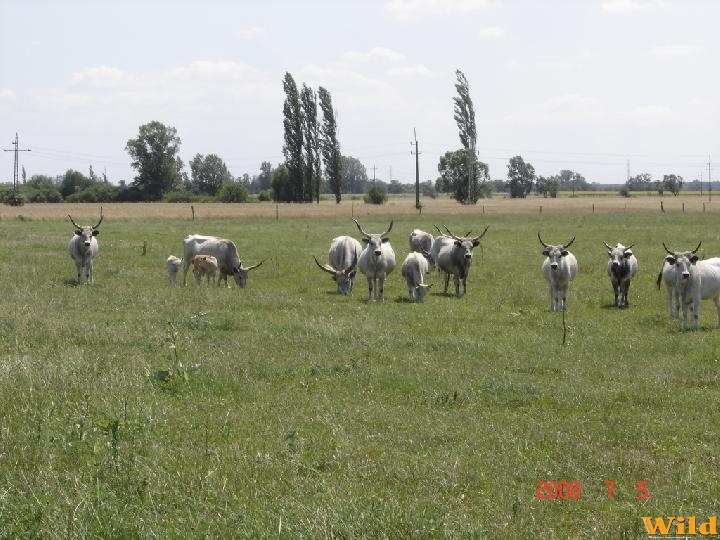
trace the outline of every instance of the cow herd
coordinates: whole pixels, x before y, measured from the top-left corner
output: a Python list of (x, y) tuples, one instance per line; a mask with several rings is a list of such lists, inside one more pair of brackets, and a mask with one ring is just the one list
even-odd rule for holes
[[(488, 230), (488, 225), (479, 236), (456, 236), (446, 227), (435, 236), (416, 228), (409, 235), (410, 252), (401, 264), (401, 276), (406, 282), (409, 302), (422, 303), (431, 285), (425, 283), (425, 276), (433, 270), (437, 270), (444, 281), (444, 295), (448, 293), (450, 276), (454, 278), (455, 294), (458, 298), (465, 294), (474, 250)], [(362, 237), (362, 243), (349, 236), (339, 236), (331, 240), (327, 263), (322, 264), (314, 257), (316, 265), (323, 271), (329, 273), (336, 284), (338, 294), (351, 294), (358, 269), (368, 280), (368, 301), (384, 301), (384, 283), (396, 266), (395, 254), (388, 237), (393, 225), (392, 220), (385, 232), (367, 233), (358, 221), (353, 219)], [(720, 324), (720, 257), (701, 260), (696, 255), (701, 243), (692, 251), (672, 251), (663, 243), (667, 255), (657, 278), (657, 286), (666, 285), (668, 314), (671, 319), (678, 319), (681, 305), (683, 309), (682, 329), (687, 331), (689, 314), (696, 330), (699, 326), (700, 300), (712, 298), (716, 306), (718, 327)], [(169, 285), (175, 288), (179, 271), (183, 268), (183, 286), (187, 286), (187, 274), (191, 267), (198, 286), (204, 278), (228, 285), (228, 276), (232, 276), (238, 286), (245, 288), (250, 271), (262, 265), (264, 261), (244, 267), (233, 241), (217, 237), (192, 234), (183, 239), (183, 259), (170, 255), (166, 261)], [(565, 311), (569, 286), (579, 270), (577, 260), (568, 249), (575, 239), (556, 245), (546, 243), (538, 232), (544, 258), (541, 269), (549, 287), (549, 311)], [(617, 243), (614, 247), (604, 243), (608, 251), (607, 271), (614, 293), (614, 307), (629, 308), (628, 294), (631, 281), (638, 271), (638, 262), (630, 247)], [(80, 226), (68, 215), (75, 231), (68, 244), (68, 251), (76, 266), (77, 284), (81, 283), (84, 276), (88, 284), (93, 284), (93, 260), (98, 252), (97, 235), (104, 216), (101, 208), (99, 222), (93, 226)]]

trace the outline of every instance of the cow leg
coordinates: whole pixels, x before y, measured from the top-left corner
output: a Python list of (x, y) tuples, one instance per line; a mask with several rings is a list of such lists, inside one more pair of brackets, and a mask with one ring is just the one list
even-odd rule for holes
[(375, 290), (379, 290), (379, 296), (378, 300), (382, 302), (384, 302), (384, 283), (385, 277), (381, 276), (377, 278), (377, 282), (378, 288)]
[(88, 284), (93, 284), (93, 262), (91, 258), (87, 263), (87, 280)]
[(373, 299), (373, 279), (372, 277), (368, 277), (368, 290), (369, 292), (368, 301), (372, 301)]
[(613, 279), (612, 283), (614, 294), (614, 307), (620, 307), (621, 301), (622, 300), (619, 300), (621, 294), (619, 284), (614, 280)]
[(453, 275), (454, 283), (455, 287), (456, 297), (460, 298), (460, 277), (456, 274)]
[(187, 275), (189, 268), (189, 262), (188, 257), (185, 257), (186, 260), (182, 261), (184, 262), (183, 275), (183, 287), (187, 287)]
[(445, 274), (444, 272), (444, 294), (447, 294), (448, 292), (448, 288), (449, 284), (450, 274), (446, 272)]
[(719, 295), (714, 298), (714, 299), (717, 315), (717, 327), (720, 327), (720, 295)]
[(623, 307), (627, 308), (629, 305), (628, 297), (629, 291), (630, 281), (626, 281), (626, 282), (622, 284), (621, 302)]

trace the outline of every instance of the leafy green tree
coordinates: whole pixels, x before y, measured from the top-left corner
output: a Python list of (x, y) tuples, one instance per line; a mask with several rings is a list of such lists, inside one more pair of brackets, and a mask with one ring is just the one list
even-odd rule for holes
[(375, 185), (370, 188), (368, 192), (364, 197), (364, 202), (366, 203), (379, 205), (384, 203), (387, 199), (387, 195), (381, 186)]
[(90, 186), (93, 182), (87, 177), (78, 171), (72, 170), (67, 170), (60, 185), (60, 192), (63, 198), (66, 199), (73, 194), (81, 191)]
[(456, 70), (457, 83), (454, 85), (458, 95), (453, 98), (454, 106), (454, 117), (459, 130), (459, 139), (465, 151), (465, 158), (468, 162), (465, 168), (466, 180), (465, 195), (462, 200), (456, 197), (460, 192), (459, 188), (455, 190), (456, 200), (462, 203), (476, 203), (480, 195), (476, 190), (478, 186), (477, 174), (482, 170), (476, 165), (477, 159), (476, 147), (477, 133), (476, 121), (473, 102), (470, 96), (470, 88), (466, 77), (462, 71)]
[(318, 115), (317, 97), (314, 91), (303, 83), (301, 94), (302, 119), (304, 156), (304, 165), (303, 200), (311, 202), (314, 197), (319, 204), (321, 179), (320, 162), (320, 132), (317, 119)]
[(570, 191), (574, 194), (577, 191), (586, 191), (591, 189), (591, 187), (582, 174), (569, 170), (561, 170), (557, 176), (552, 178), (557, 179), (559, 186), (559, 190)]
[(280, 165), (274, 170), (273, 175), (272, 182), (273, 200), (276, 202), (291, 202), (295, 201), (296, 191), (296, 187), (292, 182), (289, 169), (286, 165)]
[(146, 200), (160, 200), (165, 193), (175, 190), (180, 189), (182, 181), (181, 171), (183, 167), (183, 162), (178, 156), (181, 141), (174, 127), (168, 127), (156, 120), (140, 126), (138, 137), (127, 141), (126, 150), (132, 158), (132, 165), (138, 172), (132, 186), (138, 191), (141, 199)]
[(682, 176), (672, 174), (670, 175), (664, 175), (662, 183), (663, 188), (671, 192), (675, 196), (677, 196), (681, 190), (683, 186), (683, 180)]
[(546, 199), (548, 195), (552, 198), (556, 198), (559, 190), (560, 183), (557, 176), (553, 176), (549, 177), (538, 176), (536, 183), (536, 190), (538, 194), (543, 195)]
[(190, 187), (191, 191), (195, 193), (214, 196), (218, 193), (224, 184), (233, 182), (233, 178), (222, 159), (213, 153), (206, 156), (197, 153), (190, 163), (191, 174)]
[(463, 204), (475, 204), (479, 198), (489, 196), (491, 190), (489, 182), (489, 170), (487, 164), (478, 161), (473, 150), (461, 149), (453, 152), (448, 151), (439, 159), (438, 170), (440, 175), (435, 184), (436, 191), (451, 193), (454, 199)]
[(356, 158), (349, 156), (341, 156), (341, 178), (342, 192), (356, 194), (366, 192), (368, 184), (368, 178), (365, 166)]
[[(283, 82), (283, 86), (286, 96), (283, 108), (284, 120), (284, 141), (283, 152), (288, 176), (288, 185), (283, 187), (283, 200), (298, 202), (303, 200), (303, 187), (305, 172), (303, 150), (303, 119), (302, 108), (299, 93), (295, 81), (290, 73), (286, 72)], [(278, 195), (276, 192), (276, 201)]]
[(331, 95), (325, 88), (319, 87), (318, 94), (323, 117), (320, 142), (324, 165), (330, 191), (335, 195), (336, 203), (340, 203), (342, 190), (342, 171), (341, 173), (342, 159), (339, 143), (337, 139), (337, 128), (334, 110), (332, 106)]
[(653, 188), (653, 183), (651, 174), (647, 173), (642, 173), (629, 178), (626, 182), (626, 186), (629, 191), (651, 191)]
[(54, 203), (62, 201), (62, 196), (56, 182), (50, 177), (42, 175), (34, 175), (27, 183), (25, 193), (28, 201), (42, 203), (46, 202), (50, 203)]
[(511, 198), (525, 198), (532, 190), (535, 178), (535, 168), (530, 164), (525, 162), (521, 156), (515, 156), (509, 160), (508, 166), (508, 178)]
[(271, 188), (273, 169), (271, 163), (266, 161), (262, 161), (260, 168), (261, 173), (254, 177), (249, 188), (251, 193), (259, 193)]

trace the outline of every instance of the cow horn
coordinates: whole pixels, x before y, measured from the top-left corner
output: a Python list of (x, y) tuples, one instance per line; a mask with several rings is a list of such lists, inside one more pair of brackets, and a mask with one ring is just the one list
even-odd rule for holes
[(667, 247), (664, 242), (662, 244), (667, 253), (674, 256), (675, 254), (674, 252), (670, 251)]
[(100, 214), (100, 219), (98, 223), (94, 226), (93, 225), (92, 229), (97, 229), (100, 225), (102, 222), (104, 217), (102, 207), (101, 205)]
[(462, 241), (462, 239), (456, 236), (451, 232), (447, 226), (444, 226), (445, 230), (446, 230), (447, 234), (455, 240)]
[(68, 216), (71, 222), (76, 228), (77, 229), (82, 229), (82, 227), (77, 224), (70, 215), (69, 213)]
[(702, 240), (697, 246), (691, 253), (696, 253), (699, 249), (702, 243)]
[(384, 232), (380, 234), (380, 236), (381, 238), (388, 234), (392, 229), (394, 222), (392, 219), (388, 229)]
[(313, 256), (314, 259), (318, 267), (324, 271), (331, 274), (336, 275), (336, 271), (328, 264), (324, 265), (322, 265), (318, 262), (317, 258)]
[(608, 250), (612, 250), (613, 248), (607, 244), (607, 243), (603, 241), (603, 243)]
[(573, 236), (573, 238), (568, 243), (564, 245), (564, 248), (566, 248), (570, 246), (575, 240), (575, 236)]
[(261, 261), (261, 262), (255, 265), (248, 267), (244, 267), (241, 265), (240, 267), (242, 270), (249, 271), (260, 266), (264, 263), (264, 260)]
[(542, 239), (539, 232), (538, 233), (537, 235), (540, 242), (544, 247), (549, 248), (550, 246), (550, 245), (545, 243)]
[(635, 244), (632, 244), (626, 247), (625, 248), (626, 251), (631, 249), (634, 245)]
[(488, 225), (481, 234), (477, 236), (472, 239), (473, 242), (478, 241), (483, 237), (489, 228), (489, 225)]
[(363, 229), (357, 220), (353, 218), (352, 220), (355, 222), (359, 230), (366, 238), (370, 238), (370, 235), (363, 230)]

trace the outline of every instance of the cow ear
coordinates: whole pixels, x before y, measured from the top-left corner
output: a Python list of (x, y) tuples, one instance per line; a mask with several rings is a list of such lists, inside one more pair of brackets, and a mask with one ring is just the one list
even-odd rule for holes
[(362, 238), (362, 243), (366, 244), (368, 243), (368, 239), (366, 238)]
[(331, 278), (333, 281), (337, 281), (337, 277), (334, 273), (332, 276), (331, 274)]
[(624, 257), (627, 258), (631, 258), (629, 257), (633, 256), (633, 252), (630, 250), (626, 250), (624, 253)]
[(548, 251), (547, 249), (542, 251), (542, 255), (547, 256), (549, 256), (549, 249)]
[(97, 229), (93, 230), (92, 235), (95, 236), (99, 235), (99, 230), (95, 230)]
[(382, 243), (386, 243), (389, 242), (389, 238), (382, 238), (381, 241)]
[(562, 249), (564, 250), (561, 251), (561, 256), (565, 257), (566, 256), (570, 253), (568, 252), (570, 251)]
[(455, 240), (454, 245), (460, 247), (462, 247), (462, 242), (459, 240)]
[(695, 255), (694, 255), (690, 258), (691, 264), (695, 265), (698, 260), (698, 257)]
[(479, 240), (473, 240), (472, 245), (473, 243), (473, 247), (477, 247), (480, 243)]
[(677, 262), (676, 261), (675, 257), (671, 255), (667, 255), (665, 258), (665, 260), (668, 264), (673, 265)]
[(75, 231), (75, 235), (81, 235), (82, 233), (81, 229), (76, 229)]
[(348, 273), (348, 275), (349, 277), (354, 278), (356, 274), (356, 270), (354, 270)]

